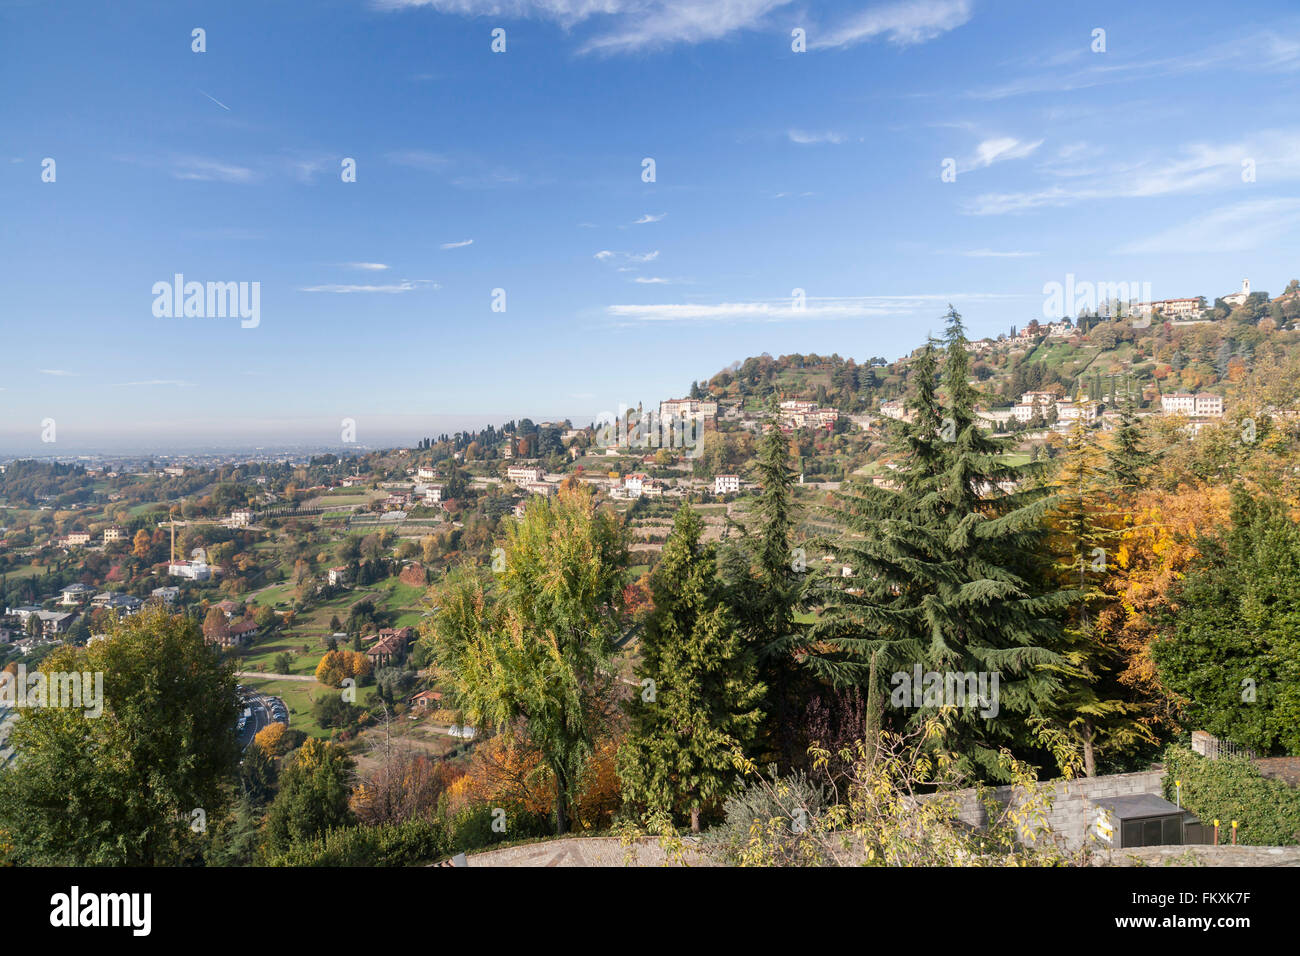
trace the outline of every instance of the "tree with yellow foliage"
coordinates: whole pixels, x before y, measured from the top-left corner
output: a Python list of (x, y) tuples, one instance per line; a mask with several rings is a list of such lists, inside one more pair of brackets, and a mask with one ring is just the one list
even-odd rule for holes
[(143, 559), (147, 557), (152, 544), (152, 538), (148, 531), (142, 528), (134, 535), (132, 552), (133, 556)]
[(334, 650), (326, 653), (318, 664), (315, 673), (316, 680), (328, 686), (339, 687), (345, 678), (361, 679), (371, 673), (372, 665), (369, 659), (364, 653), (350, 650)]
[(253, 743), (269, 756), (282, 756), (288, 742), (285, 735), (288, 729), (287, 724), (276, 722), (266, 726), (255, 735)]

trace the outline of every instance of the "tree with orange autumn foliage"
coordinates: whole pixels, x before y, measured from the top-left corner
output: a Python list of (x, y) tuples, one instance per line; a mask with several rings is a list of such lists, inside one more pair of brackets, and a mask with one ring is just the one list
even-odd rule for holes
[(1174, 491), (1148, 490), (1135, 494), (1131, 510), (1116, 540), (1113, 571), (1101, 586), (1110, 599), (1100, 607), (1096, 627), (1114, 639), (1126, 659), (1118, 679), (1138, 692), (1146, 707), (1141, 719), (1149, 728), (1167, 733), (1179, 731), (1179, 701), (1161, 682), (1151, 656), (1151, 644), (1156, 635), (1156, 615), (1170, 606), (1169, 593), (1198, 553), (1196, 541), (1200, 533), (1223, 526), (1229, 518), (1230, 494), (1225, 488), (1202, 484), (1186, 484)]
[[(555, 782), (541, 751), (527, 739), (525, 729), (517, 725), (508, 732), (496, 735), (475, 748), (464, 774), (447, 785), (443, 810), (450, 816), (477, 806), (505, 806), (544, 816), (554, 814)], [(619, 741), (618, 737), (605, 737), (597, 741), (582, 773), (572, 807), (574, 829), (582, 830), (605, 829), (622, 803), (620, 782), (616, 770), (616, 759)]]

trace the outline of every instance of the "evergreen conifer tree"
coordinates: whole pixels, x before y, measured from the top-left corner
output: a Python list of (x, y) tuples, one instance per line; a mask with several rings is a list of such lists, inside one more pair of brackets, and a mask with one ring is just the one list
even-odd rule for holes
[[(891, 705), (907, 707), (907, 722), (913, 725), (939, 714), (945, 729), (940, 746), (957, 755), (975, 772), (990, 779), (1004, 776), (998, 750), (1005, 745), (1024, 751), (1035, 746), (1030, 724), (1046, 715), (1061, 683), (1050, 667), (1062, 665), (1063, 619), (1075, 595), (1053, 581), (1046, 540), (1050, 490), (1033, 479), (1042, 466), (1009, 464), (1006, 443), (983, 430), (976, 416), (977, 391), (970, 381), (967, 342), (959, 314), (948, 310), (940, 389), (934, 387), (936, 352), (932, 345), (922, 351), (912, 375), (911, 422), (898, 426), (895, 447), (902, 447), (887, 487), (852, 485), (839, 496), (845, 530), (835, 543), (837, 556), (851, 571), (823, 582), (824, 613), (809, 638), (837, 652), (830, 663), (839, 680), (862, 680), (874, 653), (882, 673), (891, 673)], [(983, 676), (990, 700), (972, 700), (966, 675)], [(926, 676), (926, 691), (918, 700), (906, 691), (918, 665)], [(930, 675), (964, 694), (936, 694)]]
[(723, 599), (717, 575), (715, 547), (701, 544), (702, 522), (688, 503), (680, 508), (653, 579), (654, 605), (639, 646), (642, 658), (636, 672), (642, 689), (628, 705), (631, 729), (619, 753), (618, 765), (625, 800), (651, 814), (688, 815), (692, 831), (699, 831), (701, 812), (720, 800), (737, 776), (737, 757), (743, 756), (762, 717), (759, 707), (766, 689), (756, 680), (754, 664), (742, 644), (735, 621)]

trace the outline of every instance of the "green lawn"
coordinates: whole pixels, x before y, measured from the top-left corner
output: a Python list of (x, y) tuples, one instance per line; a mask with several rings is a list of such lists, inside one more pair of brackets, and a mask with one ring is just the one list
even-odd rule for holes
[[(236, 657), (238, 668), (242, 670), (257, 670), (259, 665), (264, 666), (267, 671), (274, 672), (274, 660), (280, 653), (289, 653), (293, 662), (287, 673), (307, 675), (313, 674), (317, 665), (325, 652), (325, 648), (319, 645), (319, 639), (292, 632), (280, 634), (243, 650)], [(304, 644), (309, 646), (309, 651), (302, 654), (301, 649)]]
[(260, 606), (272, 606), (290, 601), (294, 588), (288, 582), (266, 588), (249, 598), (249, 602)]

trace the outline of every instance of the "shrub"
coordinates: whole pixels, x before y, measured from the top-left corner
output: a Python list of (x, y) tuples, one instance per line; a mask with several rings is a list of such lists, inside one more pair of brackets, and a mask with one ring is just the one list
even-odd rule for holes
[(496, 808), (486, 805), (481, 805), (464, 809), (452, 817), (447, 824), (451, 852), (467, 852), (479, 849), (498, 843), (533, 837), (553, 835), (554, 826), (549, 816), (526, 810), (504, 806), (506, 830), (502, 832), (493, 831), (492, 824), (499, 817), (495, 813)]
[(1163, 784), (1167, 799), (1174, 800), (1176, 780), (1181, 782), (1181, 801), (1183, 807), (1196, 814), (1208, 828), (1216, 818), (1221, 822), (1220, 842), (1228, 842), (1230, 821), (1235, 819), (1239, 823), (1238, 842), (1249, 845), (1272, 846), (1300, 844), (1300, 793), (1283, 782), (1265, 778), (1249, 759), (1230, 757), (1211, 760), (1196, 753), (1186, 746), (1174, 744), (1166, 750), (1164, 757), (1167, 772)]
[(825, 792), (821, 787), (809, 782), (803, 771), (783, 777), (778, 777), (772, 766), (770, 784), (767, 780), (751, 781), (724, 801), (725, 821), (706, 832), (705, 842), (730, 863), (738, 863), (754, 835), (755, 827), (759, 827), (767, 837), (783, 844), (796, 857), (801, 856), (795, 848), (808, 840), (807, 833), (826, 806)]
[(265, 861), (268, 866), (358, 867), (363, 866), (412, 866), (428, 863), (450, 853), (446, 824), (436, 817), (410, 819), (401, 823), (370, 827), (356, 826), (331, 830), (323, 836), (293, 844), (288, 850), (271, 856)]

